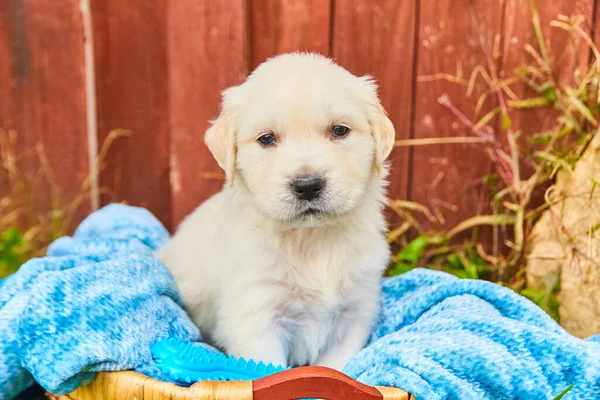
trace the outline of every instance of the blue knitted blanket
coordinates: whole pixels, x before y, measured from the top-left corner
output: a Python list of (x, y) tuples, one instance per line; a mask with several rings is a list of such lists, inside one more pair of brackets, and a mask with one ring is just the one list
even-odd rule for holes
[[(201, 340), (200, 334), (185, 314), (174, 280), (164, 265), (151, 256), (168, 238), (168, 233), (147, 210), (120, 205), (110, 205), (90, 215), (78, 228), (73, 238), (60, 238), (50, 247), (47, 257), (28, 262), (15, 274), (0, 282), (0, 399), (11, 398), (36, 381), (49, 391), (62, 395), (93, 378), (96, 372), (133, 369), (158, 379), (164, 378), (150, 352), (151, 344), (168, 337), (189, 341)], [(427, 270), (416, 270), (401, 276), (384, 280), (381, 312), (367, 347), (346, 365), (345, 373), (367, 384), (400, 387), (423, 399), (552, 399), (570, 385), (575, 385), (563, 399), (600, 399), (600, 342), (575, 338), (567, 333), (534, 304), (508, 289), (483, 281), (460, 280), (443, 273)]]

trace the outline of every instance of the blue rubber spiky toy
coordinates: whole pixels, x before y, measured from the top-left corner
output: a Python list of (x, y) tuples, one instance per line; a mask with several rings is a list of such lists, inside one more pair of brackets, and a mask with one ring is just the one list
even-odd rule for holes
[(261, 362), (228, 356), (215, 350), (198, 343), (186, 342), (174, 339), (165, 339), (152, 345), (151, 350), (154, 359), (168, 381), (183, 386), (187, 386), (201, 380), (254, 380), (285, 370), (282, 366), (267, 365)]

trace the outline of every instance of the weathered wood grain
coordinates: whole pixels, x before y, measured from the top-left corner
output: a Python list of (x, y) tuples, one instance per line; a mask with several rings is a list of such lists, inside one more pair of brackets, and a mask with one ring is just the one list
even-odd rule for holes
[(112, 130), (123, 129), (131, 131), (131, 136), (116, 141), (107, 156), (100, 178), (100, 186), (109, 190), (102, 197), (102, 203), (114, 201), (125, 201), (129, 204), (146, 207), (168, 227), (171, 223), (171, 197), (169, 177), (169, 133), (168, 80), (166, 22), (166, 0), (155, 0), (132, 3), (119, 0), (91, 1), (94, 39), (97, 111), (98, 146), (99, 148)]
[[(248, 71), (267, 58), (278, 53), (299, 50), (329, 54), (356, 75), (372, 74), (380, 84), (382, 101), (396, 127), (397, 139), (463, 136), (472, 134), (438, 103), (437, 98), (444, 93), (467, 117), (476, 119), (496, 104), (490, 97), (478, 115), (474, 115), (474, 105), (485, 86), (480, 78), (470, 99), (464, 86), (444, 80), (422, 80), (424, 76), (445, 73), (468, 79), (474, 67), (489, 63), (495, 35), (502, 34), (499, 60), (491, 62), (503, 77), (532, 58), (522, 49), (525, 43), (536, 45), (528, 0), (443, 0), (439, 1), (395, 0), (232, 0), (154, 0), (136, 3), (108, 0), (92, 2), (97, 112), (98, 145), (112, 129), (131, 129), (133, 136), (117, 141), (109, 154), (100, 181), (115, 197), (103, 196), (102, 201), (121, 200), (147, 207), (171, 227), (221, 187), (220, 171), (202, 140), (209, 120), (217, 116), (221, 90), (242, 81)], [(89, 171), (86, 117), (84, 42), (80, 0), (7, 0), (0, 3), (0, 128), (17, 131), (17, 150), (32, 151), (39, 142), (46, 150), (53, 180), (63, 203), (72, 200)], [(396, 149), (392, 155), (390, 197), (422, 202), (447, 219), (445, 228), (483, 210), (487, 204), (477, 180), (493, 170), (485, 153), (475, 146), (449, 144)], [(572, 36), (548, 24), (560, 14), (585, 16), (582, 28), (600, 42), (600, 18), (592, 16), (597, 0), (536, 1), (557, 81), (572, 81), (574, 68), (586, 69), (590, 51), (583, 42), (571, 47)], [(554, 116), (546, 110), (511, 112), (512, 125), (526, 136), (548, 127)], [(42, 175), (36, 193), (41, 209), (49, 210), (52, 200), (51, 192)], [(36, 156), (21, 159), (21, 167), (31, 176), (38, 174), (41, 165)], [(537, 95), (520, 84), (511, 86), (520, 97)], [(78, 218), (90, 210), (87, 201)]]
[[(474, 69), (479, 66), (488, 68), (498, 63), (491, 58), (495, 38), (501, 31), (502, 1), (441, 0), (433, 2), (421, 1), (419, 13), (418, 57), (415, 74), (418, 80), (415, 99), (414, 138), (432, 138), (462, 136), (475, 136), (439, 103), (439, 97), (446, 94), (455, 106), (470, 119), (477, 120), (494, 106), (493, 99), (489, 98), (476, 116), (476, 104), (479, 97), (487, 88), (480, 78), (472, 95), (468, 98), (466, 85), (453, 82), (438, 74), (445, 74), (468, 81)], [(478, 182), (490, 171), (491, 166), (487, 155), (482, 148), (463, 144), (445, 144), (413, 147), (411, 186), (409, 193), (411, 200), (427, 205), (443, 222), (441, 229), (449, 229), (459, 222), (483, 210), (486, 205)]]
[[(415, 55), (414, 40), (416, 17), (416, 0), (386, 0), (380, 1), (358, 0), (337, 0), (334, 5), (332, 33), (332, 53), (335, 60), (354, 74), (361, 75), (369, 74), (375, 77), (380, 87), (380, 98), (395, 127), (397, 139), (406, 139), (410, 137), (413, 88), (414, 80), (413, 59)], [(390, 197), (406, 199), (409, 181), (409, 152), (407, 148), (396, 148), (391, 155)]]
[[(19, 160), (21, 170), (26, 174), (37, 179), (38, 184), (34, 194), (35, 207), (42, 212), (72, 201), (77, 195), (84, 180), (89, 175), (89, 167), (84, 68), (84, 47), (82, 17), (79, 8), (79, 0), (63, 0), (58, 8), (55, 2), (40, 0), (11, 0), (0, 2), (0, 128), (17, 131), (17, 152), (31, 154)], [(44, 149), (51, 174), (40, 174), (41, 167), (40, 158), (35, 154), (37, 145)], [(85, 199), (76, 217), (76, 222), (90, 209), (89, 200)]]
[(587, 0), (583, 9), (587, 11), (585, 11), (586, 15), (588, 14), (590, 9), (592, 14), (591, 29), (592, 34), (591, 36), (594, 43), (597, 47), (600, 43), (600, 0)]
[(213, 176), (220, 174), (220, 170), (204, 143), (204, 132), (209, 125), (208, 121), (217, 117), (219, 109), (221, 91), (227, 87), (241, 82), (247, 74), (247, 54), (248, 50), (246, 1), (241, 0), (180, 0), (167, 2), (169, 85), (169, 114), (172, 215), (173, 224), (177, 224), (202, 201), (209, 197), (220, 189), (224, 181)]
[(304, 51), (315, 52), (325, 55), (330, 55), (331, 7), (333, 0), (254, 0), (250, 2), (251, 8), (251, 68), (253, 69), (268, 58), (278, 54), (294, 51)]

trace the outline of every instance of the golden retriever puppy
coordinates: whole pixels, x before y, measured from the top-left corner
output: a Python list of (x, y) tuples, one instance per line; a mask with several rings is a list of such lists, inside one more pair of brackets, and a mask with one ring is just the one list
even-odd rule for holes
[(384, 236), (386, 225), (382, 211), (385, 200), (385, 160), (394, 146), (394, 129), (378, 99), (376, 84), (368, 77), (356, 77), (327, 58), (315, 54), (293, 53), (272, 58), (258, 67), (243, 84), (224, 90), (221, 114), (205, 134), (205, 141), (226, 176), (226, 183), (221, 191), (201, 205), (186, 218), (168, 244), (156, 254), (173, 273), (180, 288), (189, 314), (207, 340), (233, 355), (289, 366), (313, 364), (341, 369), (365, 344), (378, 309), (381, 277), (389, 258), (389, 249)]

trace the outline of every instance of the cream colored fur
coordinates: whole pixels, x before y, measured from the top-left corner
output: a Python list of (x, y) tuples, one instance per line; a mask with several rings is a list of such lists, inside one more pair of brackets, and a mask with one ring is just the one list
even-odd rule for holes
[[(370, 78), (355, 76), (326, 58), (317, 55), (294, 53), (276, 57), (260, 65), (245, 82), (224, 92), (221, 114), (206, 134), (206, 143), (226, 175), (227, 182), (222, 191), (205, 202), (186, 218), (172, 239), (158, 254), (173, 273), (181, 290), (188, 312), (205, 337), (231, 354), (284, 365), (318, 364), (341, 369), (365, 344), (378, 308), (381, 275), (388, 261), (389, 251), (384, 235), (386, 226), (382, 211), (385, 198), (385, 160), (394, 145), (394, 129), (378, 100), (376, 86)], [(296, 176), (318, 175), (327, 181), (316, 206), (321, 213), (306, 215), (307, 203), (295, 200), (289, 185)], [(332, 138), (331, 129), (335, 124), (350, 127), (350, 133), (344, 138)], [(265, 147), (256, 140), (265, 133), (275, 134), (276, 145)]]

